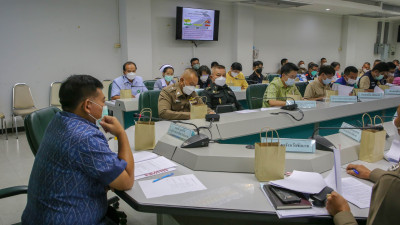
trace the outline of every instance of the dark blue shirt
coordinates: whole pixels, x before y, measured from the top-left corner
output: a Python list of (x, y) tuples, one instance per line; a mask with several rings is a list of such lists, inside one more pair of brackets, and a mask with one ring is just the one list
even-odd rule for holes
[(351, 85), (347, 83), (343, 76), (342, 77), (336, 80), (335, 83), (341, 84), (342, 85), (351, 86), (357, 88), (357, 85), (355, 84)]
[(106, 138), (96, 125), (75, 114), (66, 112), (58, 112), (48, 126), (34, 161), (28, 187), (28, 201), (22, 216), (22, 224), (106, 224), (105, 217), (107, 209), (107, 197), (105, 188), (122, 173), (128, 163), (120, 159), (109, 148)]
[(396, 68), (396, 69), (394, 73), (394, 77), (400, 77), (400, 72), (399, 68)]

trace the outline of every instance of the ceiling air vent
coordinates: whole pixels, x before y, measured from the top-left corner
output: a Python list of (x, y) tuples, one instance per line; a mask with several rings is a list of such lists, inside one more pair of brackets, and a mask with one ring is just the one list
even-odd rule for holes
[(379, 6), (381, 5), (381, 1), (377, 0), (341, 0), (343, 1), (356, 3), (368, 5), (375, 6)]
[(382, 5), (382, 9), (388, 11), (390, 11), (400, 13), (400, 6), (394, 5), (383, 3)]
[(247, 1), (239, 1), (242, 3), (253, 4), (258, 5), (271, 7), (278, 8), (288, 8), (304, 6), (310, 4), (300, 2), (300, 1), (281, 0), (249, 0)]
[(363, 17), (374, 18), (386, 18), (399, 16), (398, 14), (394, 14), (385, 12), (367, 12), (369, 13), (358, 14), (352, 15), (355, 16)]

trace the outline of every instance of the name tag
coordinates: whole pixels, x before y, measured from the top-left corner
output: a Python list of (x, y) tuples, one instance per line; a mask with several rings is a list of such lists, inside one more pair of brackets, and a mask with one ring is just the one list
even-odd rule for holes
[(304, 109), (311, 108), (316, 108), (316, 101), (308, 101), (298, 100), (299, 101), (296, 101), (297, 106), (298, 104), (298, 108), (304, 108), (302, 109), (306, 108)]
[[(284, 138), (280, 138), (279, 141), (280, 141), (280, 145), (285, 146), (286, 146), (286, 152), (303, 153), (315, 153), (316, 146), (315, 141), (316, 140), (308, 139), (294, 139)], [(263, 137), (262, 137), (261, 141), (265, 143), (267, 138)], [(274, 138), (273, 137), (272, 142), (278, 142), (278, 138)], [(268, 138), (268, 142), (271, 142), (271, 138)]]
[[(358, 142), (360, 142), (361, 138), (361, 136), (362, 130), (358, 129), (339, 129), (339, 132), (353, 139)], [(347, 123), (343, 122), (341, 126), (341, 127), (348, 128), (352, 128), (355, 127)]]
[(184, 141), (191, 137), (195, 135), (195, 132), (192, 130), (188, 128), (178, 125), (172, 122), (168, 130), (168, 134), (174, 137)]
[(383, 90), (385, 91), (385, 95), (400, 95), (400, 89), (385, 89), (387, 90)]
[(357, 96), (330, 96), (330, 102), (355, 102), (353, 103), (357, 102)]
[(230, 89), (235, 92), (237, 92), (241, 91), (241, 86), (230, 86)]
[(358, 96), (361, 100), (362, 98), (367, 99), (382, 99), (383, 97), (383, 93), (379, 93), (365, 92), (360, 92), (359, 91)]

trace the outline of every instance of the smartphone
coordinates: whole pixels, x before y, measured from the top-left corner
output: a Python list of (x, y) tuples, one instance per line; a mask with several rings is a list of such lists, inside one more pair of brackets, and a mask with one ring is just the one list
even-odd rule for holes
[(269, 186), (271, 191), (285, 204), (298, 203), (302, 202), (301, 201), (301, 198), (299, 197), (294, 193), (288, 190), (283, 189), (276, 187), (272, 186)]

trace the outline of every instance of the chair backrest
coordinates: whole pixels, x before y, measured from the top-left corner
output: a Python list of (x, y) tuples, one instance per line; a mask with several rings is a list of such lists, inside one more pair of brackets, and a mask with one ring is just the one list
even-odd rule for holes
[(25, 117), (24, 121), (24, 125), (26, 133), (26, 136), (30, 147), (33, 154), (36, 155), (37, 152), (43, 137), (46, 129), (49, 123), (57, 112), (60, 112), (60, 109), (56, 107), (47, 107), (49, 108), (44, 108), (36, 111), (32, 113)]
[(246, 99), (249, 109), (257, 109), (262, 107), (262, 99), (266, 90), (266, 89), (268, 86), (268, 84), (255, 84), (253, 85), (249, 85), (247, 89), (246, 90)]
[(108, 86), (108, 100), (112, 100), (111, 99), (112, 95), (111, 97), (112, 86), (113, 82), (111, 82)]
[(59, 89), (60, 91), (61, 82), (53, 82), (52, 84), (51, 82), (50, 93), (50, 106), (61, 107), (61, 104), (59, 98)]
[(146, 87), (149, 91), (152, 90), (154, 90), (154, 85), (156, 81), (157, 80), (147, 80), (143, 82)]
[(268, 77), (269, 82), (273, 82), (272, 81), (275, 77), (279, 77), (281, 75), (277, 74), (269, 74)]
[(109, 88), (110, 90), (110, 83), (111, 85), (113, 81), (111, 80), (103, 80), (102, 82), (103, 86), (103, 90), (102, 90), (104, 95), (107, 101), (108, 100), (110, 99), (110, 95), (109, 92), (110, 94)]
[(154, 117), (158, 117), (158, 100), (161, 90), (152, 90), (150, 91), (144, 92), (140, 94), (139, 99), (139, 112), (144, 108), (150, 108), (152, 111), (152, 116)]
[(34, 108), (35, 106), (33, 100), (33, 98), (31, 92), (30, 87), (24, 83), (18, 83), (14, 85), (13, 90), (13, 109), (27, 109)]
[(298, 82), (295, 84), (302, 96), (303, 98), (304, 96), (304, 95), (306, 88), (308, 84), (308, 82)]

